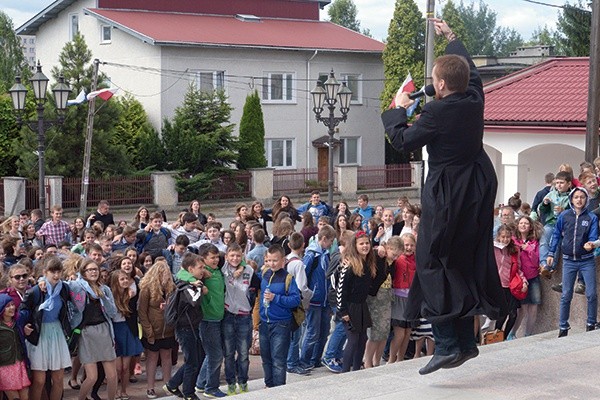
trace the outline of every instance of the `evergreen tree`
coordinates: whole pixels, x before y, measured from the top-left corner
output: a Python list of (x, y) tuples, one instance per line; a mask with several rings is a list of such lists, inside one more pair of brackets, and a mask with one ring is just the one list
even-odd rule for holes
[(558, 17), (557, 29), (558, 33), (558, 53), (573, 57), (588, 57), (590, 53), (591, 19), (591, 12), (587, 11), (586, 7), (581, 0), (578, 0), (578, 4), (572, 5), (568, 4), (564, 6)]
[(0, 10), (0, 94), (11, 88), (15, 81), (15, 74), (19, 73), (24, 78), (23, 82), (27, 81), (23, 76), (23, 72), (27, 70), (27, 65), (24, 56), (20, 38), (15, 34), (13, 23), (10, 17), (4, 12)]
[[(467, 46), (469, 44), (464, 40), (468, 40), (467, 29), (461, 16), (460, 12), (452, 0), (449, 0), (444, 6), (441, 13), (440, 18), (446, 21), (448, 25), (460, 40)], [(435, 35), (435, 48), (434, 52), (436, 57), (444, 54), (447, 43), (446, 37)]]
[(239, 138), (240, 146), (238, 164), (239, 169), (259, 168), (267, 166), (267, 161), (265, 157), (264, 140), (265, 134), (264, 121), (260, 98), (256, 90), (247, 96), (243, 111), (239, 129)]
[(328, 9), (328, 14), (331, 22), (340, 25), (360, 33), (360, 23), (357, 17), (357, 8), (353, 1), (354, 0), (334, 0)]
[(17, 159), (13, 149), (14, 143), (19, 137), (19, 130), (16, 123), (14, 111), (11, 98), (7, 95), (0, 95), (0, 176), (10, 176), (16, 174), (16, 168), (15, 164)]

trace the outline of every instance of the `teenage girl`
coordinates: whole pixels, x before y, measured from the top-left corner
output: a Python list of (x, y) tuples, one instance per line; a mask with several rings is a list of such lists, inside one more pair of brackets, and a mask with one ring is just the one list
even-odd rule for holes
[(524, 281), (523, 289), (527, 291), (527, 281), (521, 269), (519, 258), (519, 249), (512, 239), (513, 230), (507, 225), (503, 223), (498, 229), (494, 243), (494, 248), (497, 266), (500, 279), (508, 306), (508, 315), (501, 316), (496, 322), (495, 328), (506, 332), (510, 332), (514, 325), (516, 320), (519, 303), (517, 299), (512, 295), (509, 288), (511, 276), (511, 270), (516, 269), (517, 272)]
[(409, 291), (416, 269), (415, 253), (416, 241), (412, 234), (405, 234), (401, 237), (403, 248), (403, 253), (395, 260), (393, 279), (393, 292), (394, 296), (392, 306), (392, 324), (394, 335), (390, 349), (389, 363), (393, 363), (399, 361), (403, 361), (410, 337), (412, 323), (405, 316), (405, 312), (407, 305)]
[(539, 274), (539, 240), (541, 233), (540, 226), (528, 216), (521, 216), (517, 221), (517, 231), (513, 239), (517, 247), (520, 249), (519, 258), (521, 265), (521, 269), (528, 283), (528, 288), (527, 297), (521, 301), (521, 307), (518, 309), (517, 316), (514, 326), (508, 336), (508, 340), (516, 338), (516, 333), (523, 319), (525, 319), (525, 330), (524, 335), (529, 336), (533, 334), (534, 326), (536, 320), (538, 307), (541, 303), (541, 286)]
[(353, 236), (344, 253), (338, 286), (338, 299), (339, 297), (338, 311), (340, 318), (344, 321), (347, 334), (347, 342), (344, 351), (342, 372), (355, 371), (360, 369), (362, 363), (367, 337), (367, 329), (373, 325), (366, 301), (377, 273), (375, 255), (372, 249), (369, 236), (363, 231), (358, 231)]
[(0, 394), (2, 390), (9, 400), (28, 400), (28, 389), (30, 383), (27, 373), (25, 362), (25, 352), (23, 342), (23, 333), (20, 326), (17, 325), (17, 310), (13, 299), (9, 294), (2, 293), (0, 296), (0, 346), (3, 350), (0, 354)]

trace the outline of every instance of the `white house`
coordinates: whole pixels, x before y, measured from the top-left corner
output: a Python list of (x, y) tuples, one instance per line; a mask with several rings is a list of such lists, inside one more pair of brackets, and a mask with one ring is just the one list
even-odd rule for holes
[(327, 164), (327, 151), (317, 150), (313, 142), (327, 133), (326, 128), (315, 121), (310, 94), (318, 79), (334, 69), (339, 81), (345, 80), (354, 94), (347, 123), (340, 124), (338, 137), (342, 143), (334, 152), (335, 162), (341, 164), (384, 165), (384, 137), (381, 126), (379, 96), (383, 87), (382, 43), (337, 25), (319, 20), (319, 9), (330, 1), (302, 0), (222, 0), (172, 1), (150, 0), (57, 0), (17, 29), (18, 34), (36, 35), (37, 57), (47, 72), (58, 63), (58, 56), (63, 46), (77, 32), (82, 33), (94, 57), (101, 61), (100, 70), (110, 78), (111, 84), (132, 95), (142, 102), (154, 126), (159, 128), (164, 117), (172, 117), (175, 108), (180, 105), (188, 85), (194, 84), (203, 89), (224, 88), (234, 109), (231, 122), (239, 124), (246, 95), (255, 88), (261, 93), (266, 132), (266, 152), (269, 166), (280, 168), (313, 168)]
[(537, 191), (544, 186), (544, 175), (548, 172), (556, 173), (560, 164), (568, 163), (573, 167), (575, 177), (579, 176), (579, 165), (585, 158), (585, 147), (589, 62), (589, 58), (564, 58), (549, 60), (491, 82), (485, 86), (485, 123), (484, 146), (494, 163), (499, 179), (497, 203), (505, 203), (515, 192), (520, 191), (522, 200), (531, 202)]

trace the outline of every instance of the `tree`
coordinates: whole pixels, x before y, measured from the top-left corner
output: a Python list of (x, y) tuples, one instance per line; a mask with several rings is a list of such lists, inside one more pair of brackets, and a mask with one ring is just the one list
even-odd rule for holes
[(547, 28), (547, 26), (541, 27), (538, 26), (533, 32), (530, 40), (525, 44), (529, 46), (546, 45), (555, 46), (555, 54), (558, 54), (558, 43), (559, 39), (558, 34), (555, 30)]
[[(424, 81), (424, 61), (425, 55), (424, 51), (425, 21), (415, 2), (411, 0), (396, 0), (394, 13), (388, 29), (387, 44), (382, 55), (384, 67), (384, 89), (381, 95), (381, 106), (383, 110), (388, 107), (401, 84), (410, 71), (416, 87), (421, 87)], [(386, 164), (392, 164), (409, 161), (413, 156), (407, 153), (398, 153), (386, 142)]]
[[(467, 29), (463, 20), (461, 13), (452, 0), (449, 0), (444, 6), (440, 18), (445, 20), (454, 33), (458, 36), (466, 47), (468, 43), (464, 41), (468, 40)], [(435, 55), (438, 56), (443, 55), (447, 44), (445, 37), (436, 35), (435, 40)]]
[(3, 93), (13, 85), (15, 81), (15, 75), (19, 74), (23, 75), (22, 72), (27, 69), (20, 38), (15, 34), (13, 23), (10, 17), (2, 11), (0, 11), (0, 93)]
[(500, 57), (507, 57), (511, 52), (515, 51), (518, 47), (522, 46), (524, 42), (522, 37), (515, 29), (503, 27), (498, 27), (495, 32), (494, 37), (493, 45), (494, 45), (493, 55)]
[(360, 33), (360, 22), (357, 18), (357, 8), (353, 1), (354, 0), (334, 0), (328, 9), (328, 14), (331, 22), (340, 25)]
[[(46, 170), (47, 174), (75, 177), (81, 176), (87, 121), (88, 108), (87, 104), (69, 107), (66, 112), (63, 125), (46, 131)], [(97, 98), (91, 161), (90, 176), (126, 175), (131, 173), (130, 164), (123, 145), (116, 144), (111, 141), (120, 110), (118, 103), (114, 100), (107, 101)], [(92, 56), (82, 35), (77, 34), (72, 42), (67, 42), (59, 56), (60, 66), (51, 69), (54, 81), (62, 74), (70, 85), (74, 93), (78, 93), (84, 87), (88, 92), (93, 76)], [(37, 149), (37, 133), (22, 128), (20, 139), (15, 146), (19, 159), (17, 163), (19, 175), (27, 177), (37, 177), (37, 157), (34, 153)], [(46, 107), (46, 117), (50, 120), (57, 119), (54, 107)], [(49, 95), (47, 104), (53, 104), (53, 96)]]
[(240, 147), (238, 161), (238, 169), (260, 168), (267, 166), (267, 161), (265, 157), (264, 142), (265, 131), (263, 114), (261, 106), (261, 101), (257, 90), (247, 96), (239, 128), (239, 137)]
[(14, 152), (14, 143), (19, 137), (19, 130), (16, 123), (11, 97), (7, 95), (0, 95), (0, 176), (8, 176), (15, 175), (16, 171), (16, 167), (15, 165), (17, 158)]
[(567, 56), (576, 57), (582, 57), (589, 56), (590, 48), (591, 24), (591, 12), (587, 11), (582, 1), (578, 0), (577, 5), (572, 5), (568, 4), (564, 6), (558, 17), (557, 29), (558, 33), (558, 52)]
[(177, 184), (177, 190), (181, 193), (192, 198), (196, 196), (201, 197), (209, 190), (215, 178), (220, 174), (226, 174), (230, 172), (230, 166), (235, 165), (238, 160), (238, 142), (232, 134), (234, 127), (230, 122), (230, 115), (232, 108), (227, 101), (227, 97), (223, 91), (201, 91), (191, 84), (184, 98), (183, 104), (176, 109), (172, 121), (165, 119), (162, 131), (163, 144), (167, 161), (166, 168), (173, 170), (181, 170), (184, 176), (192, 179), (178, 179)]

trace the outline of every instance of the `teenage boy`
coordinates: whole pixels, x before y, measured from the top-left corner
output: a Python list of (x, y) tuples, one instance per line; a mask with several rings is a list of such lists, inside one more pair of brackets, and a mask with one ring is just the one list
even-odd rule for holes
[(306, 330), (302, 347), (300, 362), (301, 367), (308, 370), (321, 366), (321, 359), (328, 336), (330, 328), (331, 310), (329, 306), (327, 297), (329, 285), (326, 276), (330, 261), (329, 252), (337, 233), (330, 225), (320, 228), (318, 235), (318, 240), (310, 243), (306, 250), (303, 262), (306, 267), (308, 286), (313, 292), (306, 315)]
[[(243, 252), (240, 246), (236, 243), (230, 243), (226, 251), (226, 260), (221, 270), (223, 274), (225, 283), (225, 315), (223, 321), (225, 376), (228, 386), (227, 395), (234, 395), (238, 393), (248, 392), (249, 349), (251, 344), (252, 318), (252, 307), (256, 298), (256, 294), (260, 287), (260, 281), (250, 266), (242, 262)], [(239, 386), (236, 388), (236, 381)]]
[(224, 317), (225, 305), (225, 289), (224, 278), (220, 268), (220, 257), (219, 250), (214, 244), (204, 243), (198, 249), (198, 253), (204, 261), (205, 269), (211, 274), (204, 282), (209, 291), (202, 299), (201, 305), (204, 317), (200, 323), (200, 335), (203, 347), (206, 355), (196, 382), (196, 391), (203, 392), (204, 396), (210, 398), (219, 398), (228, 396), (219, 389), (219, 381), (221, 366), (223, 359), (223, 347), (222, 321)]
[[(259, 328), (260, 353), (263, 367), (265, 385), (269, 388), (286, 384), (286, 358), (290, 343), (291, 323), (293, 317), (292, 310), (300, 305), (301, 300), (299, 290), (293, 277), (288, 280), (288, 272), (284, 269), (285, 261), (285, 251), (280, 245), (274, 244), (268, 248), (265, 257), (265, 265), (262, 271), (260, 306), (260, 316), (261, 322)], [(289, 280), (289, 286), (285, 282)]]
[(181, 235), (184, 235), (188, 237), (190, 243), (194, 243), (200, 240), (202, 235), (202, 231), (197, 228), (198, 224), (198, 217), (194, 213), (190, 212), (185, 212), (180, 219), (171, 225), (167, 225), (167, 228), (170, 229), (172, 235), (175, 239)]
[(184, 356), (184, 364), (162, 388), (167, 392), (178, 397), (182, 397), (186, 400), (198, 400), (194, 390), (194, 384), (204, 357), (204, 353), (198, 333), (198, 327), (202, 319), (202, 310), (200, 304), (202, 296), (208, 294), (208, 288), (204, 286), (202, 280), (205, 276), (204, 263), (199, 255), (192, 253), (187, 253), (183, 258), (180, 269), (177, 274), (177, 290), (182, 290), (180, 297), (175, 328), (175, 335)]
[(369, 219), (375, 215), (375, 211), (369, 204), (369, 197), (365, 194), (360, 194), (357, 199), (358, 206), (353, 212), (361, 215), (362, 219), (362, 229), (366, 232), (368, 232), (368, 223)]
[[(52, 207), (52, 217), (51, 221), (45, 222), (42, 226), (36, 233), (39, 238), (43, 238), (45, 245), (52, 244), (56, 245), (62, 241), (70, 230), (69, 224), (62, 220), (63, 210), (61, 206), (56, 205)], [(33, 218), (33, 211), (32, 216)]]
[(583, 188), (576, 187), (569, 195), (571, 209), (563, 212), (558, 216), (554, 230), (547, 259), (547, 265), (551, 268), (554, 263), (554, 256), (560, 239), (562, 236), (562, 243), (561, 247), (563, 260), (562, 275), (563, 288), (560, 302), (559, 321), (559, 337), (567, 336), (570, 326), (568, 321), (574, 285), (578, 272), (580, 272), (586, 286), (585, 291), (587, 302), (587, 318), (586, 331), (594, 330), (597, 322), (596, 274), (593, 249), (600, 246), (598, 239), (598, 217), (586, 209), (589, 198), (587, 191)]
[(194, 249), (198, 249), (204, 244), (211, 244), (216, 247), (219, 251), (224, 253), (226, 250), (226, 246), (223, 242), (221, 238), (220, 231), (222, 227), (222, 224), (218, 222), (210, 222), (205, 225), (206, 235), (206, 239), (201, 239), (196, 242), (191, 244), (190, 247)]
[(144, 251), (150, 253), (153, 259), (162, 255), (162, 250), (167, 249), (171, 238), (171, 234), (167, 229), (162, 227), (163, 221), (163, 215), (159, 212), (154, 212), (151, 217), (150, 223), (143, 229), (138, 230), (136, 237), (138, 250), (138, 254)]
[(163, 254), (170, 268), (173, 275), (176, 276), (178, 272), (182, 267), (182, 262), (187, 251), (190, 241), (186, 235), (178, 235), (175, 241), (175, 244), (171, 250), (163, 250)]
[(86, 228), (84, 232), (84, 241), (77, 244), (72, 247), (70, 251), (76, 254), (79, 254), (85, 257), (86, 255), (86, 249), (91, 243), (96, 243), (97, 239), (96, 231), (91, 228)]
[(540, 275), (549, 279), (556, 268), (546, 266), (549, 253), (550, 241), (558, 217), (560, 213), (569, 207), (569, 193), (572, 181), (572, 176), (567, 172), (561, 171), (556, 174), (554, 187), (544, 198), (542, 202), (538, 207), (538, 214), (540, 218), (543, 213), (545, 220), (544, 228), (540, 242)]
[[(300, 291), (303, 305), (305, 309), (308, 309), (313, 293), (307, 284), (306, 271), (302, 258), (304, 247), (304, 236), (298, 232), (294, 232), (290, 236), (288, 244), (291, 250), (290, 254), (286, 256), (286, 271), (293, 276)], [(300, 367), (299, 362), (299, 343), (304, 329), (300, 328), (291, 333), (291, 336), (287, 359), (287, 372), (301, 375), (305, 375), (310, 372)]]
[(42, 218), (42, 213), (40, 209), (35, 209), (31, 211), (30, 219), (31, 217), (31, 222), (34, 224), (36, 232), (42, 227), (45, 221)]
[(265, 234), (264, 230), (260, 229), (253, 229), (252, 232), (253, 249), (247, 253), (246, 259), (255, 261), (257, 265), (260, 269), (264, 264), (264, 260), (265, 252), (267, 248), (264, 244), (265, 238)]
[(121, 237), (112, 243), (112, 252), (120, 251), (124, 251), (129, 247), (134, 245), (136, 238), (137, 229), (129, 225), (124, 227)]
[(320, 192), (316, 190), (311, 192), (311, 197), (310, 201), (298, 207), (297, 211), (299, 216), (306, 211), (310, 212), (312, 214), (315, 224), (317, 224), (320, 217), (323, 216), (333, 215), (333, 210), (325, 202), (321, 201), (320, 196)]

